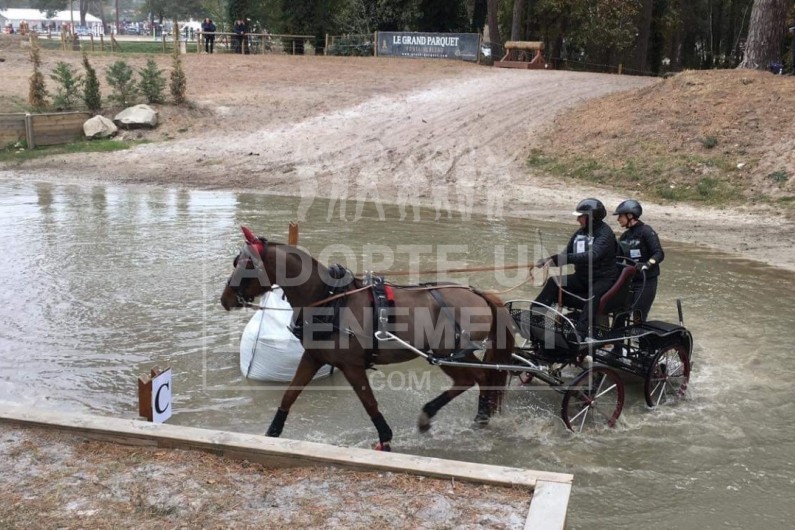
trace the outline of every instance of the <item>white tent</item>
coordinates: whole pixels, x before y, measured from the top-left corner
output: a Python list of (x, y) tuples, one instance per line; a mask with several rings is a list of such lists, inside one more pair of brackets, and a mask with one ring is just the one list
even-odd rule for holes
[[(59, 11), (52, 17), (48, 19), (46, 11), (41, 11), (37, 9), (25, 9), (12, 8), (0, 10), (0, 24), (3, 28), (11, 24), (16, 31), (22, 21), (27, 22), (31, 31), (46, 31), (50, 29), (54, 31), (60, 31), (63, 26), (72, 24), (76, 27), (80, 26), (80, 15), (79, 11)], [(85, 19), (87, 29), (96, 35), (104, 34), (104, 29), (101, 19), (91, 14), (87, 13)]]

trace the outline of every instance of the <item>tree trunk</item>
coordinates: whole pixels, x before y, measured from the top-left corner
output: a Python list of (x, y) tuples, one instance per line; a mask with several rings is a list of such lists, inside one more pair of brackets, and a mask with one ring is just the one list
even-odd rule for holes
[(499, 0), (488, 0), (487, 4), (488, 8), (488, 13), (487, 17), (489, 32), (489, 37), (491, 42), (492, 58), (497, 61), (500, 57), (500, 49), (502, 46), (502, 41), (500, 35), (498, 21), (498, 14)]
[(779, 62), (781, 58), (782, 41), (786, 27), (786, 18), (789, 6), (791, 0), (754, 0), (749, 27), (749, 31), (744, 53), (744, 57), (738, 68), (755, 69), (766, 69), (771, 62)]
[(511, 35), (511, 40), (516, 41), (524, 40), (522, 28), (523, 24), (522, 15), (525, 0), (514, 0), (513, 5)]
[(642, 0), (638, 21), (638, 33), (636, 41), (634, 60), (634, 68), (642, 73), (646, 72), (647, 66), (648, 48), (650, 38), (654, 0)]

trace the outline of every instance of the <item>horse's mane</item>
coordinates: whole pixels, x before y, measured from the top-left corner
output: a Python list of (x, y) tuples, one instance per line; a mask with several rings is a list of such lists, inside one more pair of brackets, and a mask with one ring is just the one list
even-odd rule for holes
[(295, 246), (284, 243), (278, 242), (268, 241), (268, 244), (273, 247), (279, 249), (289, 249), (287, 252), (291, 254), (295, 254), (301, 256), (303, 260), (303, 258), (308, 258), (311, 262), (313, 266), (318, 266), (318, 272), (329, 268), (319, 261), (307, 252)]

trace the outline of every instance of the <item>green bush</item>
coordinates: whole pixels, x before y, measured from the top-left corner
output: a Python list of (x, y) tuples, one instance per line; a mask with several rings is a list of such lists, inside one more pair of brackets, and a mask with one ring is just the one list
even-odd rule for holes
[(118, 60), (111, 65), (106, 73), (106, 79), (113, 91), (113, 93), (110, 98), (125, 107), (133, 103), (138, 93), (138, 87), (133, 77), (134, 73), (131, 67), (123, 60)]
[(101, 94), (99, 82), (96, 71), (91, 65), (85, 52), (83, 55), (83, 66), (85, 70), (85, 80), (83, 86), (83, 100), (87, 108), (94, 113), (99, 112), (101, 108)]
[(80, 92), (84, 82), (82, 76), (75, 73), (74, 69), (68, 64), (62, 61), (59, 61), (50, 77), (58, 83), (57, 92), (53, 101), (53, 106), (59, 110), (74, 110), (80, 100)]
[(165, 100), (164, 93), (166, 82), (161, 69), (160, 71), (155, 60), (151, 58), (147, 60), (146, 67), (139, 71), (140, 78), (139, 85), (140, 89), (148, 103), (161, 103)]

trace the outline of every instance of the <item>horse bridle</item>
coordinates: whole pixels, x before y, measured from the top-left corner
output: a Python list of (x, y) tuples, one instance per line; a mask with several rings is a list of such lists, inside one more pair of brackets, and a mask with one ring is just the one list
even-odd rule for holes
[(238, 304), (245, 307), (252, 307), (252, 302), (255, 297), (246, 297), (242, 291), (242, 280), (251, 276), (243, 276), (243, 271), (249, 270), (247, 266), (249, 262), (253, 264), (253, 270), (256, 271), (256, 278), (260, 281), (260, 286), (264, 286), (265, 292), (270, 290), (271, 286), (264, 268), (264, 256), (267, 257), (268, 245), (268, 240), (261, 236), (259, 239), (263, 246), (263, 250), (261, 254), (257, 251), (255, 243), (247, 242), (234, 261), (235, 270), (228, 280), (227, 285), (235, 294)]

